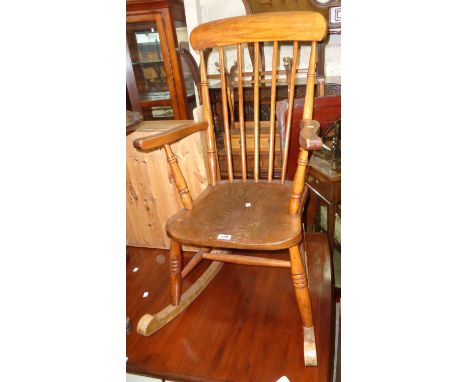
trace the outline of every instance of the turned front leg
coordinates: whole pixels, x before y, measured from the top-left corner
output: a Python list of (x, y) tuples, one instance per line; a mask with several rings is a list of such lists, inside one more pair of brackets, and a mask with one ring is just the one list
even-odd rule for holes
[(296, 297), (304, 328), (304, 361), (306, 366), (317, 366), (317, 355), (311, 305), (308, 287), (307, 277), (301, 257), (299, 247), (295, 246), (289, 249), (291, 262), (291, 273), (295, 290)]
[(182, 265), (182, 256), (181, 245), (177, 241), (171, 240), (169, 256), (170, 272), (170, 281), (171, 301), (172, 305), (176, 306), (179, 305), (181, 296), (181, 287), (182, 279), (181, 275)]
[(313, 325), (312, 312), (309, 293), (307, 279), (303, 264), (298, 246), (295, 246), (289, 249), (291, 262), (291, 274), (295, 291), (297, 301), (304, 327), (312, 327)]

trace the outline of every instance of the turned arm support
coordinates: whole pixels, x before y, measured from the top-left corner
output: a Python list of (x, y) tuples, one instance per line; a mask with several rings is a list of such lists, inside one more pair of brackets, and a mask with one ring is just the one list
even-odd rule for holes
[(297, 214), (300, 210), (303, 196), (306, 172), (309, 156), (309, 151), (322, 149), (322, 141), (320, 137), (318, 137), (317, 133), (320, 126), (319, 122), (311, 119), (303, 119), (300, 123), (300, 139), (299, 137), (300, 149), (298, 163), (294, 180), (289, 206), (289, 214)]
[(166, 154), (167, 159), (179, 196), (184, 207), (189, 210), (193, 208), (193, 202), (185, 179), (181, 171), (176, 157), (172, 150), (170, 144), (186, 137), (196, 132), (206, 130), (208, 126), (207, 122), (201, 121), (203, 122), (189, 123), (177, 126), (176, 126), (163, 132), (146, 137), (134, 140), (133, 144), (137, 149), (146, 150), (156, 149), (163, 146)]
[(135, 148), (143, 150), (149, 150), (161, 147), (167, 144), (171, 144), (192, 134), (199, 131), (203, 131), (207, 129), (208, 123), (204, 121), (198, 122), (174, 127), (163, 132), (152, 135), (134, 140), (133, 144)]
[(169, 144), (165, 144), (164, 147), (166, 153), (167, 161), (170, 167), (175, 184), (179, 194), (179, 196), (184, 207), (190, 211), (193, 207), (193, 203), (190, 192), (187, 185), (186, 181), (179, 167), (177, 159), (171, 148)]
[(322, 147), (322, 140), (317, 134), (320, 127), (320, 123), (315, 120), (307, 120), (305, 119), (300, 121), (300, 133), (299, 142), (302, 149), (309, 151), (316, 150), (320, 150)]

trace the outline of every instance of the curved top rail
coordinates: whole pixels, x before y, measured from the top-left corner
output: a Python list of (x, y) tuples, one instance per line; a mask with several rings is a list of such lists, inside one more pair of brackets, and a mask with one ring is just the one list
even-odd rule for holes
[(208, 22), (200, 25), (194, 28), (190, 36), (190, 43), (193, 49), (199, 50), (213, 47), (245, 43), (269, 41), (320, 41), (327, 35), (327, 22), (322, 14), (314, 12), (301, 12), (274, 12), (234, 17)]

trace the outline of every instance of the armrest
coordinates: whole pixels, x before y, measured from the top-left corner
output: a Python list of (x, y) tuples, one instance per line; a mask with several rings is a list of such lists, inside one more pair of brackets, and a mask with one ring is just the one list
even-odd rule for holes
[(171, 128), (163, 132), (159, 133), (146, 137), (137, 139), (132, 142), (135, 148), (143, 150), (148, 150), (160, 147), (174, 142), (184, 138), (196, 132), (206, 130), (209, 124), (205, 121), (200, 122), (196, 122)]
[(299, 142), (301, 147), (305, 150), (311, 151), (312, 150), (318, 150), (322, 149), (322, 140), (317, 134), (320, 127), (320, 123), (315, 120), (300, 120), (300, 133)]

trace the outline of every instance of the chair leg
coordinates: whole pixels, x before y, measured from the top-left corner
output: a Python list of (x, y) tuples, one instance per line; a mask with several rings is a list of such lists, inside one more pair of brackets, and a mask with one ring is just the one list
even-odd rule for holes
[(171, 240), (169, 256), (170, 270), (170, 281), (171, 301), (172, 305), (176, 306), (179, 305), (181, 296), (181, 287), (182, 279), (181, 275), (182, 265), (182, 256), (181, 245), (177, 241)]
[(304, 328), (304, 358), (306, 366), (317, 366), (317, 357), (312, 312), (307, 279), (300, 253), (299, 246), (289, 248), (291, 264), (291, 273), (297, 301), (301, 316)]

